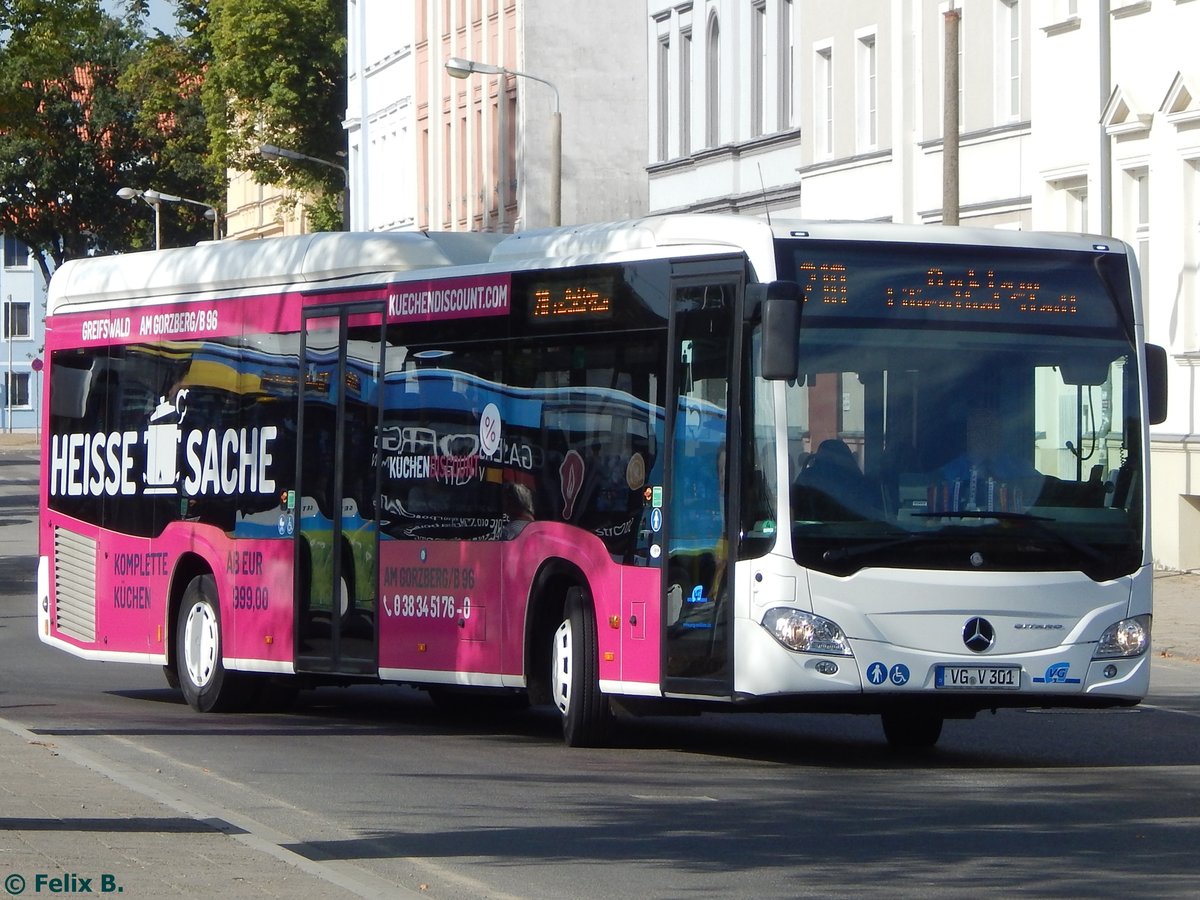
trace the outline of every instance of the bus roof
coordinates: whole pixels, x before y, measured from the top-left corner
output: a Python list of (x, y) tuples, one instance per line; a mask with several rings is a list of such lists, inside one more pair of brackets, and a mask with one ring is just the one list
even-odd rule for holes
[(49, 314), (80, 308), (154, 298), (160, 301), (190, 294), (205, 294), (290, 285), (307, 285), (368, 275), (486, 262), (494, 246), (505, 237), (501, 234), (400, 232), (394, 233), (350, 233), (340, 232), (271, 238), (262, 240), (207, 242), (191, 247), (73, 260), (63, 265), (51, 280), (47, 305)]

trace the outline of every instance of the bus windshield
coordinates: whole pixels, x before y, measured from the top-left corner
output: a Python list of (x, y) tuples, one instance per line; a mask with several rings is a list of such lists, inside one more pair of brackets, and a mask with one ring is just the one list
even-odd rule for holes
[(920, 256), (884, 244), (877, 252), (855, 244), (852, 264), (822, 270), (820, 249), (806, 242), (781, 253), (783, 275), (800, 281), (806, 296), (800, 340), (800, 377), (785, 387), (793, 551), (798, 563), (839, 576), (870, 566), (953, 569), (1080, 571), (1099, 582), (1132, 572), (1142, 559), (1140, 408), (1135, 349), (1130, 335), (1128, 281), (1122, 255), (1042, 252), (1010, 264), (1002, 254), (982, 265), (958, 248), (923, 247)]

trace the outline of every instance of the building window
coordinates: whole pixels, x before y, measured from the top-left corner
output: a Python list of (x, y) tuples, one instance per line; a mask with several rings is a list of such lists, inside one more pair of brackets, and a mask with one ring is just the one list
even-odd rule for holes
[(791, 127), (793, 114), (792, 103), (793, 57), (792, 25), (793, 19), (793, 0), (781, 0), (779, 12), (780, 16), (778, 35), (779, 42), (778, 91), (778, 127), (781, 132)]
[(4, 339), (27, 339), (31, 337), (30, 324), (30, 303), (23, 301), (10, 301), (4, 305)]
[(30, 395), (30, 374), (26, 372), (10, 372), (6, 372), (5, 385), (5, 404), (13, 408), (30, 408), (31, 404)]
[(709, 147), (716, 147), (720, 141), (720, 106), (719, 101), (720, 85), (719, 25), (715, 14), (709, 18), (706, 52), (706, 142)]
[(690, 29), (680, 31), (679, 84), (678, 101), (680, 156), (688, 156), (691, 152), (691, 100), (690, 93), (692, 74), (692, 34)]
[(657, 160), (666, 160), (669, 156), (669, 107), (670, 87), (669, 80), (670, 46), (669, 37), (664, 36), (659, 38), (657, 48), (657, 62), (656, 73), (657, 81), (656, 102)]
[(29, 268), (29, 249), (25, 244), (9, 234), (4, 234), (4, 267), (9, 268)]
[[(1184, 271), (1194, 273), (1200, 271), (1200, 159), (1186, 160), (1183, 199), (1183, 221)], [(1200, 351), (1200, 279), (1194, 276), (1181, 280), (1185, 302), (1180, 306), (1187, 311), (1188, 326), (1185, 331), (1183, 351), (1190, 352)]]
[(1150, 191), (1149, 172), (1147, 168), (1128, 170), (1129, 206), (1127, 217), (1139, 268), (1143, 307), (1148, 319), (1149, 308), (1150, 258)]
[(827, 158), (833, 156), (833, 115), (834, 111), (833, 92), (833, 63), (832, 44), (816, 47), (815, 62), (814, 93), (814, 129), (816, 133), (815, 149), (819, 157)]
[(757, 0), (752, 7), (751, 40), (750, 54), (751, 62), (751, 137), (757, 137), (764, 133), (766, 72), (766, 9), (765, 0)]
[(1075, 187), (1066, 190), (1067, 220), (1066, 224), (1069, 231), (1085, 234), (1088, 230), (1088, 218), (1089, 214), (1088, 199), (1088, 194), (1086, 186)]
[(878, 146), (877, 79), (877, 51), (876, 34), (874, 32), (859, 36), (857, 44), (857, 136), (859, 151), (873, 150)]
[(1020, 8), (1018, 0), (1000, 0), (996, 47), (998, 55), (997, 78), (998, 118), (1003, 121), (1019, 119), (1021, 111), (1021, 53)]

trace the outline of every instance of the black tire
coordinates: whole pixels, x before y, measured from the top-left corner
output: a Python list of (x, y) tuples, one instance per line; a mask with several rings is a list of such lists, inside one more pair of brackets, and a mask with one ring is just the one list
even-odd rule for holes
[(901, 751), (917, 751), (932, 748), (940, 738), (944, 721), (943, 717), (928, 713), (899, 710), (882, 714), (882, 723), (885, 736), (889, 744), (893, 749)]
[(225, 671), (221, 658), (222, 644), (217, 593), (213, 576), (203, 575), (192, 579), (184, 593), (178, 616), (176, 630), (176, 668), (182, 693), (191, 707), (199, 712), (218, 712), (230, 709), (237, 699), (237, 679)]
[(562, 717), (564, 738), (567, 745), (573, 747), (600, 746), (606, 742), (611, 727), (612, 713), (607, 697), (600, 692), (598, 677), (598, 644), (594, 610), (579, 588), (571, 588), (566, 593), (562, 623), (554, 633), (551, 654), (551, 685), (554, 703)]

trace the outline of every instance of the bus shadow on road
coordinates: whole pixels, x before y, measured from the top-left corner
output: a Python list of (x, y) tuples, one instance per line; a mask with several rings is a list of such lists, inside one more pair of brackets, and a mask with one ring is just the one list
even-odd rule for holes
[[(567, 750), (571, 754), (591, 755), (668, 752), (792, 766), (840, 769), (935, 768), (1009, 768), (1013, 769), (1184, 766), (1200, 766), (1200, 747), (1194, 719), (1151, 706), (1114, 710), (1008, 710), (981, 714), (974, 720), (947, 720), (939, 745), (920, 752), (900, 752), (888, 747), (877, 716), (805, 714), (709, 714), (680, 717), (618, 715), (607, 747)], [(355, 686), (301, 691), (289, 709), (200, 716), (186, 707), (179, 692), (168, 688), (111, 692), (135, 703), (175, 708), (169, 724), (144, 722), (120, 733), (311, 735), (461, 736), (557, 747), (562, 741), (559, 713), (550, 707), (512, 708), (512, 704), (479, 702), (435, 704), (424, 691), (403, 687)]]

